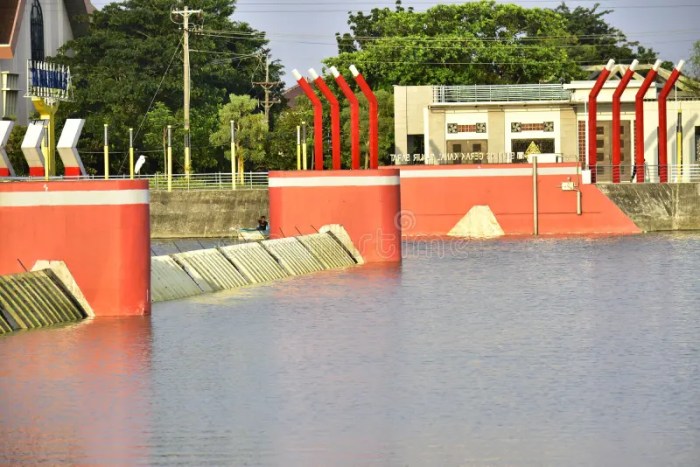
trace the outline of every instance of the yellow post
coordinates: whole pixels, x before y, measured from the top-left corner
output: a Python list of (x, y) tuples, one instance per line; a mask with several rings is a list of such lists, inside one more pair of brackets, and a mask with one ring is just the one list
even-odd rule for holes
[(129, 149), (130, 179), (133, 180), (134, 178), (134, 158), (133, 137), (133, 128), (129, 128), (129, 138), (130, 140)]
[(42, 151), (45, 162), (44, 170), (46, 180), (51, 176), (56, 175), (55, 170), (55, 115), (58, 109), (58, 100), (54, 103), (47, 103), (43, 98), (37, 97), (31, 97), (32, 102), (39, 115), (41, 120), (48, 122), (46, 144), (42, 146)]
[(306, 128), (306, 124), (303, 120), (302, 123), (302, 138), (303, 142), (302, 151), (302, 166), (303, 170), (307, 170), (307, 149)]
[(167, 136), (167, 191), (170, 192), (172, 191), (172, 143), (171, 139), (172, 133), (172, 125), (168, 125)]
[(106, 180), (109, 179), (109, 157), (108, 134), (108, 124), (105, 123), (104, 126), (104, 177)]
[(297, 170), (301, 170), (301, 139), (300, 126), (297, 126), (296, 129), (297, 143), (296, 147), (297, 163)]
[(230, 122), (231, 144), (231, 160), (232, 182), (232, 190), (236, 190), (236, 163), (235, 140), (235, 129), (234, 122), (232, 119)]
[(682, 113), (681, 109), (678, 110), (677, 123), (676, 141), (677, 151), (677, 163), (679, 167), (678, 171), (680, 178), (676, 180), (682, 183), (683, 169), (683, 158), (682, 137), (683, 139), (682, 130)]

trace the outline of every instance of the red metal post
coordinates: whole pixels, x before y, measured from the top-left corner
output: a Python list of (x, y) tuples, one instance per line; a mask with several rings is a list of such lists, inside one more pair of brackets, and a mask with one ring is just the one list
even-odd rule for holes
[(319, 76), (313, 68), (308, 70), (314, 83), (328, 101), (331, 109), (332, 143), (332, 170), (341, 170), (340, 125), (340, 110), (338, 100), (326, 84), (322, 77)]
[(588, 163), (591, 174), (591, 182), (595, 184), (596, 180), (597, 148), (597, 143), (596, 139), (597, 131), (597, 97), (609, 75), (614, 64), (614, 60), (610, 59), (602, 71), (598, 78), (589, 95), (588, 110)]
[(621, 108), (621, 97), (633, 75), (639, 60), (635, 59), (628, 68), (619, 83), (613, 95), (612, 108), (613, 113), (612, 116), (613, 136), (612, 147), (612, 162), (613, 166), (612, 171), (613, 183), (620, 183), (621, 142), (620, 130), (621, 116), (620, 118)]
[(359, 72), (355, 66), (351, 64), (350, 70), (357, 83), (368, 101), (369, 105), (369, 147), (370, 169), (378, 169), (378, 105), (376, 97), (362, 75)]
[(354, 93), (340, 73), (338, 71), (336, 67), (332, 66), (330, 70), (334, 77), (336, 82), (346, 98), (350, 105), (351, 142), (351, 169), (356, 170), (360, 169), (360, 152), (359, 119), (359, 103)]
[(637, 182), (644, 182), (645, 178), (644, 155), (645, 150), (644, 133), (644, 107), (643, 100), (650, 86), (657, 74), (661, 61), (657, 60), (647, 74), (642, 84), (635, 97), (635, 119), (636, 123), (635, 134), (635, 173)]
[(672, 72), (658, 97), (659, 126), (658, 135), (658, 151), (659, 179), (660, 183), (667, 183), (668, 179), (668, 164), (667, 149), (668, 145), (667, 136), (667, 98), (671, 90), (674, 86), (677, 80), (680, 75), (680, 71), (684, 64), (682, 59)]
[(297, 82), (310, 100), (311, 100), (314, 110), (314, 170), (323, 170), (323, 131), (322, 127), (323, 123), (323, 114), (322, 103), (309, 84), (295, 68), (292, 73)]

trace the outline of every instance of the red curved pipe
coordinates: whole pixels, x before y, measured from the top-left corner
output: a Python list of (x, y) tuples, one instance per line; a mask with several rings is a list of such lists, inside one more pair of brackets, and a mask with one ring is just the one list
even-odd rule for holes
[(635, 134), (635, 165), (636, 181), (644, 182), (645, 178), (644, 157), (644, 150), (645, 146), (644, 137), (644, 107), (643, 100), (651, 84), (657, 75), (657, 71), (661, 63), (658, 59), (647, 74), (642, 84), (635, 97), (635, 119), (636, 123)]
[(588, 112), (588, 133), (589, 137), (588, 146), (588, 163), (591, 174), (591, 182), (595, 184), (597, 176), (596, 170), (597, 158), (597, 143), (596, 139), (597, 131), (597, 97), (604, 84), (607, 79), (614, 64), (614, 60), (610, 59), (598, 78), (589, 95)]
[(292, 73), (301, 88), (312, 103), (314, 110), (314, 170), (323, 170), (323, 131), (322, 127), (323, 123), (323, 114), (322, 103), (309, 84), (295, 68)]
[(378, 103), (376, 97), (362, 75), (359, 72), (355, 66), (351, 64), (350, 69), (352, 74), (369, 103), (369, 145), (370, 169), (378, 169)]
[(659, 126), (658, 139), (658, 152), (659, 174), (659, 179), (660, 183), (667, 183), (668, 179), (667, 140), (667, 98), (670, 92), (680, 75), (680, 71), (684, 63), (682, 59), (672, 72), (658, 97)]
[(324, 96), (329, 103), (331, 111), (332, 143), (332, 170), (341, 170), (340, 126), (340, 109), (338, 101), (336, 97), (328, 87), (322, 77), (319, 76), (314, 69), (309, 69), (309, 72), (314, 83)]
[(337, 84), (350, 104), (351, 141), (351, 169), (356, 170), (360, 169), (360, 152), (359, 119), (359, 103), (354, 93), (344, 78), (338, 71), (336, 67), (331, 67), (330, 70), (334, 77)]
[(619, 83), (613, 95), (612, 108), (613, 113), (612, 116), (613, 136), (612, 145), (612, 165), (613, 163), (612, 173), (613, 183), (620, 183), (621, 142), (620, 129), (621, 97), (633, 75), (639, 60), (635, 59), (628, 68)]

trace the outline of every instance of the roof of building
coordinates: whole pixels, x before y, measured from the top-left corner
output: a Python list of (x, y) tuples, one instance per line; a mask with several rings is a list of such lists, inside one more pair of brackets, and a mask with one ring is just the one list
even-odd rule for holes
[[(26, 2), (32, 0), (4, 0), (0, 6), (0, 59), (8, 59), (14, 57), (14, 52), (19, 36), (19, 30), (25, 9)], [(90, 13), (96, 9), (89, 0), (63, 0), (68, 16), (74, 36), (78, 36), (87, 32), (88, 26), (85, 22), (81, 21), (81, 17)]]

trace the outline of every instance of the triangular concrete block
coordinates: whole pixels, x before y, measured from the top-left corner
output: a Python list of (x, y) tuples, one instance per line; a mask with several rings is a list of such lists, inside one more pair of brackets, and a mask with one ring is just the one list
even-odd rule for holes
[(480, 205), (478, 206), (473, 206), (463, 218), (448, 232), (448, 236), (478, 238), (491, 238), (503, 236), (504, 232), (489, 206)]

